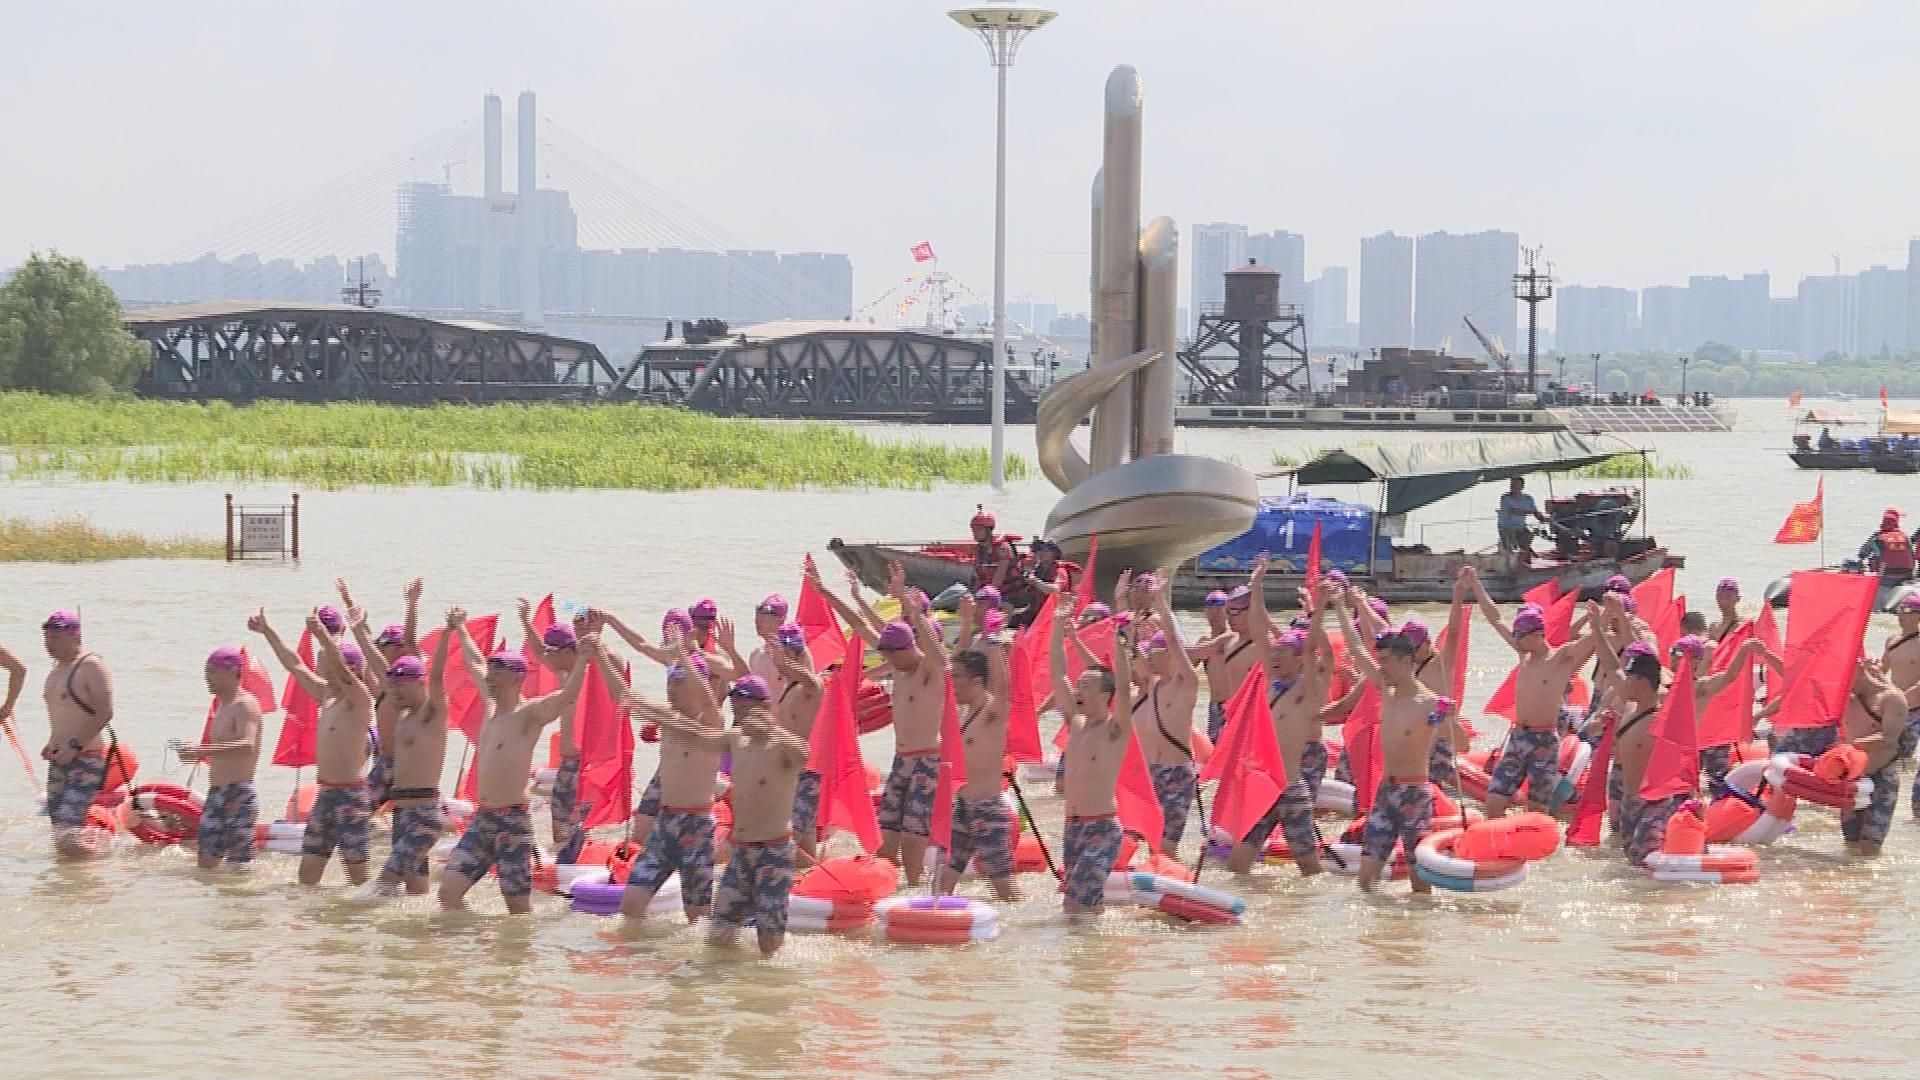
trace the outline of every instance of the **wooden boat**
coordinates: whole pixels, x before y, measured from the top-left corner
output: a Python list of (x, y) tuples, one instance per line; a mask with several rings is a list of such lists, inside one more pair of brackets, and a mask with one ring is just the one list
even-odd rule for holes
[(1818, 470), (1868, 469), (1872, 463), (1867, 455), (1857, 450), (1838, 449), (1834, 450), (1801, 449), (1797, 446), (1787, 454), (1799, 468)]
[[(1610, 458), (1619, 452), (1566, 432), (1421, 444), (1411, 447), (1331, 450), (1296, 468), (1272, 474), (1310, 485), (1376, 482), (1385, 487), (1378, 514), (1362, 506), (1371, 534), (1363, 549), (1375, 555), (1361, 563), (1338, 566), (1352, 581), (1390, 603), (1445, 603), (1462, 566), (1475, 565), (1491, 598), (1510, 603), (1546, 581), (1557, 581), (1563, 590), (1594, 590), (1616, 573), (1638, 583), (1664, 567), (1684, 565), (1684, 559), (1667, 551), (1642, 529), (1637, 538), (1627, 531), (1639, 518), (1639, 494), (1619, 489), (1550, 501), (1547, 510), (1555, 519), (1551, 551), (1517, 568), (1503, 552), (1432, 552), (1421, 546), (1397, 547), (1382, 542), (1381, 525), (1389, 521), (1396, 535), (1404, 532), (1405, 514), (1482, 483), (1538, 472), (1567, 470)], [(971, 544), (850, 543), (835, 537), (828, 548), (870, 588), (884, 588), (890, 562), (901, 563), (908, 583), (931, 596), (972, 578)], [(1181, 607), (1199, 606), (1209, 591), (1244, 584), (1247, 570), (1242, 558), (1255, 531), (1174, 568), (1173, 599)], [(1270, 531), (1258, 542), (1272, 560), (1267, 595), (1269, 604), (1279, 609), (1295, 604), (1294, 587), (1302, 583), (1311, 527), (1276, 537)], [(1096, 570), (1102, 595), (1120, 569), (1103, 558)]]

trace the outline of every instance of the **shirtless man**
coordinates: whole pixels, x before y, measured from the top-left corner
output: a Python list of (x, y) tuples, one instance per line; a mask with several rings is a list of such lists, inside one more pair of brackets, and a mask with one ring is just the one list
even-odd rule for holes
[(760, 676), (771, 685), (780, 679), (776, 658), (781, 649), (777, 638), (790, 610), (787, 600), (778, 594), (770, 594), (756, 605), (754, 615), (754, 630), (758, 644), (748, 658), (746, 665), (748, 672)]
[(1715, 599), (1719, 616), (1711, 623), (1706, 635), (1716, 642), (1721, 641), (1738, 626), (1741, 620), (1739, 614), (1740, 586), (1737, 580), (1731, 577), (1723, 577), (1716, 586)]
[[(795, 622), (778, 627), (771, 639), (768, 656), (775, 667), (778, 688), (773, 707), (774, 718), (782, 729), (809, 745), (823, 696), (823, 683), (814, 670), (803, 627)], [(791, 823), (799, 849), (811, 861), (816, 855), (818, 810), (822, 789), (822, 777), (812, 769), (803, 768), (796, 778)]]
[(367, 881), (372, 806), (366, 779), (368, 751), (367, 731), (373, 722), (372, 694), (364, 677), (364, 655), (356, 645), (340, 643), (326, 628), (317, 610), (306, 623), (318, 652), (316, 663), (324, 676), (307, 667), (268, 622), (262, 609), (247, 621), (248, 630), (262, 635), (293, 679), (319, 706), (315, 747), (318, 794), (311, 809), (304, 834), (298, 879), (303, 886), (318, 885), (336, 848), (351, 884), (360, 886)]
[[(712, 806), (720, 756), (731, 744), (708, 680), (683, 674), (678, 679), (685, 708), (660, 706), (629, 692), (623, 699), (635, 716), (657, 725), (660, 735), (660, 805), (656, 820), (648, 833), (641, 853), (631, 868), (622, 898), (621, 915), (636, 922), (644, 919), (653, 896), (674, 872), (680, 875), (683, 910), (690, 924), (709, 913), (713, 897), (714, 820)], [(667, 641), (675, 656), (674, 669), (689, 672), (698, 658), (688, 652), (686, 640), (676, 627), (668, 632)], [(595, 654), (604, 671), (612, 665), (603, 649)], [(669, 690), (675, 687), (671, 668)]]
[(1217, 742), (1226, 722), (1226, 705), (1255, 665), (1254, 641), (1249, 632), (1252, 598), (1249, 586), (1239, 586), (1228, 595), (1225, 610), (1227, 632), (1208, 638), (1207, 652), (1202, 661), (1209, 693), (1207, 732), (1210, 739)]
[(1308, 631), (1292, 629), (1282, 632), (1271, 647), (1267, 646), (1269, 624), (1263, 599), (1267, 560), (1263, 557), (1255, 562), (1250, 580), (1255, 612), (1251, 628), (1254, 653), (1269, 684), (1269, 708), (1288, 783), (1268, 811), (1244, 837), (1239, 838), (1229, 859), (1229, 870), (1244, 875), (1261, 857), (1275, 827), (1281, 829), (1293, 859), (1303, 878), (1322, 872), (1312, 813), (1329, 758), (1322, 737), (1323, 716), (1331, 706), (1327, 705), (1330, 650), (1320, 612), (1333, 586), (1322, 585), (1319, 597), (1301, 590), (1302, 605), (1308, 616)]
[[(577, 730), (577, 702), (576, 707), (565, 712), (559, 720), (558, 742), (560, 758), (549, 795), (550, 837), (555, 850), (554, 862), (568, 864), (575, 861), (586, 840), (578, 799), (582, 762)], [(525, 649), (550, 671), (563, 676), (568, 675), (583, 662), (579, 649), (578, 632), (573, 624), (556, 621), (539, 634), (533, 632), (530, 603), (525, 597), (517, 599), (517, 607), (522, 625)], [(588, 618), (582, 615), (580, 625), (585, 626)]]
[[(1189, 812), (1197, 796), (1197, 770), (1192, 752), (1193, 718), (1199, 692), (1199, 677), (1185, 649), (1164, 629), (1154, 631), (1143, 643), (1148, 678), (1143, 696), (1133, 702), (1131, 719), (1160, 805), (1164, 824), (1160, 851), (1175, 855), (1186, 831)], [(1148, 579), (1139, 598), (1151, 607), (1162, 628), (1176, 625), (1165, 573)]]
[(1899, 801), (1899, 779), (1896, 761), (1898, 734), (1891, 728), (1904, 720), (1905, 696), (1889, 679), (1879, 663), (1863, 658), (1858, 666), (1842, 721), (1846, 741), (1866, 754), (1868, 759), (1864, 776), (1874, 784), (1870, 802), (1866, 809), (1841, 812), (1841, 826), (1847, 854), (1877, 858), (1888, 833)]
[(1534, 605), (1524, 605), (1510, 627), (1470, 566), (1463, 571), (1489, 624), (1520, 658), (1517, 672), (1515, 721), (1490, 781), (1484, 810), (1488, 818), (1503, 816), (1523, 779), (1527, 782), (1529, 808), (1551, 813), (1559, 782), (1558, 761), (1560, 734), (1580, 718), (1565, 704), (1572, 677), (1594, 652), (1601, 626), (1593, 619), (1586, 634), (1555, 649), (1546, 642), (1544, 614)]
[[(1358, 637), (1350, 597), (1337, 606), (1348, 654), (1361, 675), (1377, 687), (1381, 698), (1379, 737), (1382, 774), (1364, 830), (1358, 884), (1363, 890), (1373, 891), (1397, 841), (1410, 862), (1414, 849), (1432, 827), (1432, 800), (1428, 769), (1433, 743), (1447, 723), (1454, 703), (1424, 687), (1414, 673), (1416, 646), (1401, 632), (1391, 628), (1377, 635), (1371, 649)], [(1409, 876), (1414, 893), (1429, 893), (1432, 886), (1416, 872)]]
[[(1064, 752), (1066, 819), (1062, 844), (1063, 910), (1068, 914), (1098, 914), (1103, 910), (1106, 882), (1122, 845), (1122, 831), (1117, 818), (1116, 785), (1132, 726), (1126, 720), (1132, 711), (1131, 658), (1134, 648), (1130, 620), (1116, 620), (1113, 671), (1094, 665), (1086, 666), (1076, 684), (1068, 681), (1065, 647), (1066, 619), (1056, 620), (1049, 649), (1054, 701), (1064, 703), (1070, 737)], [(1130, 573), (1123, 571), (1116, 586), (1114, 610), (1128, 611)]]
[(718, 737), (732, 756), (734, 784), (732, 800), (734, 820), (730, 859), (715, 894), (708, 943), (729, 946), (749, 918), (754, 922), (761, 955), (772, 956), (784, 942), (790, 893), (795, 874), (797, 852), (791, 818), (797, 779), (809, 755), (807, 741), (779, 725), (768, 705), (769, 686), (760, 676), (749, 674), (738, 680), (728, 693), (735, 723), (734, 730)]
[(1004, 650), (997, 655), (978, 649), (965, 649), (952, 657), (953, 683), (962, 739), (967, 781), (954, 796), (948, 864), (940, 872), (939, 891), (950, 895), (971, 860), (988, 880), (996, 899), (1010, 903), (1020, 896), (1013, 883), (1015, 826), (1012, 814), (1000, 795), (1008, 716), (1006, 693), (1008, 674)]
[(1638, 796), (1655, 741), (1655, 719), (1663, 700), (1660, 688), (1663, 672), (1657, 654), (1647, 644), (1635, 641), (1621, 654), (1618, 692), (1625, 711), (1615, 731), (1615, 761), (1619, 782), (1616, 789), (1609, 776), (1609, 799), (1619, 807), (1614, 832), (1632, 866), (1642, 866), (1646, 855), (1659, 849), (1664, 839), (1667, 821), (1684, 797), (1678, 795), (1649, 802)]
[(465, 611), (455, 606), (448, 614), (448, 634), (458, 634), (467, 671), (475, 687), (485, 687), (485, 717), (477, 737), (474, 763), (478, 809), (445, 866), (438, 895), (443, 909), (461, 910), (466, 894), (490, 869), (497, 866), (500, 891), (510, 914), (530, 914), (534, 842), (526, 795), (533, 754), (545, 728), (574, 710), (587, 666), (576, 664), (558, 690), (526, 701), (520, 695), (528, 665), (521, 653), (502, 650), (486, 658), (483, 669), (481, 655), (465, 626)]
[[(1439, 697), (1451, 699), (1459, 645), (1469, 631), (1465, 598), (1470, 588), (1464, 566), (1454, 587), (1445, 646), (1437, 649), (1433, 646), (1427, 626), (1416, 619), (1409, 619), (1399, 628), (1402, 635), (1415, 645), (1415, 675), (1422, 685)], [(1430, 780), (1444, 789), (1458, 790), (1456, 752), (1464, 752), (1470, 742), (1461, 718), (1462, 703), (1454, 701), (1447, 725), (1436, 735), (1428, 771)]]
[(446, 827), (438, 784), (444, 769), (448, 719), (444, 677), (451, 639), (456, 632), (450, 611), (447, 628), (438, 639), (430, 669), (415, 656), (400, 656), (391, 663), (386, 678), (386, 693), (377, 708), (379, 725), (390, 733), (385, 746), (393, 755), (392, 785), (387, 794), (392, 804), (392, 841), (390, 854), (377, 879), (378, 894), (395, 896), (403, 887), (408, 894), (424, 895), (428, 892), (429, 853)]
[(419, 600), (423, 589), (423, 579), (413, 578), (404, 589), (405, 622), (385, 625), (378, 635), (369, 638), (366, 612), (353, 603), (349, 587), (342, 577), (334, 582), (346, 612), (346, 620), (363, 655), (379, 659), (366, 670), (370, 686), (375, 693), (376, 719), (374, 754), (367, 778), (370, 805), (377, 808), (386, 801), (393, 775), (392, 732), (387, 725), (391, 717), (378, 708), (386, 692), (385, 674), (394, 661), (403, 656), (419, 654), (420, 650), (416, 635)]
[[(1920, 744), (1920, 595), (1908, 591), (1894, 605), (1900, 631), (1888, 639), (1880, 659), (1881, 666), (1889, 681), (1903, 691), (1907, 702), (1906, 719), (1897, 740), (1896, 760), (1911, 760)], [(1915, 820), (1920, 820), (1920, 772), (1917, 771), (1912, 790), (1912, 812)]]
[(208, 689), (214, 695), (216, 710), (207, 729), (207, 741), (176, 749), (182, 763), (209, 763), (209, 787), (198, 826), (196, 844), (199, 868), (211, 871), (224, 861), (233, 868), (246, 868), (252, 861), (254, 850), (254, 828), (258, 815), (258, 799), (254, 783), (260, 747), (261, 703), (240, 687), (246, 664), (239, 648), (224, 647), (214, 650), (206, 660), (203, 673)]
[(55, 665), (45, 680), (43, 694), (50, 722), (49, 738), (40, 755), (48, 762), (47, 807), (56, 852), (63, 857), (86, 858), (101, 854), (81, 842), (86, 813), (104, 783), (108, 772), (108, 747), (101, 735), (115, 717), (111, 675), (98, 655), (83, 651), (79, 615), (62, 609), (49, 615), (42, 625), (44, 646)]

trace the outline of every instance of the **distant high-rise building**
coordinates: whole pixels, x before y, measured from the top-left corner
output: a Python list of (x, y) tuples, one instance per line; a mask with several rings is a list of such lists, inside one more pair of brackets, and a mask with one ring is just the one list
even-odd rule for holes
[(1651, 351), (1672, 352), (1691, 350), (1697, 342), (1691, 340), (1693, 325), (1689, 309), (1687, 288), (1678, 286), (1653, 286), (1642, 289), (1640, 308), (1640, 347)]
[(1358, 314), (1360, 347), (1369, 349), (1390, 346), (1410, 346), (1413, 342), (1414, 239), (1387, 232), (1361, 240), (1359, 301)]
[(1687, 303), (1691, 320), (1690, 339), (1680, 342), (1679, 349), (1690, 349), (1709, 342), (1715, 342), (1743, 349), (1761, 348), (1767, 337), (1769, 321), (1768, 304), (1770, 293), (1769, 274), (1746, 274), (1737, 279), (1720, 276), (1693, 276), (1689, 278)]
[(1909, 325), (1907, 321), (1908, 273), (1906, 269), (1877, 265), (1857, 275), (1857, 295), (1855, 341), (1855, 351), (1862, 355), (1903, 352), (1909, 345)]
[(1799, 284), (1797, 303), (1799, 330), (1799, 355), (1807, 361), (1817, 361), (1829, 353), (1852, 354), (1857, 351), (1858, 309), (1857, 281), (1854, 277), (1833, 275), (1803, 278)]
[(1191, 301), (1190, 309), (1193, 319), (1216, 310), (1224, 301), (1224, 275), (1230, 269), (1245, 264), (1247, 231), (1246, 225), (1216, 222), (1196, 225), (1192, 227), (1192, 250), (1189, 282)]
[(1906, 311), (1909, 347), (1920, 345), (1920, 237), (1909, 240), (1907, 272), (1907, 284), (1908, 290)]
[(1315, 345), (1342, 346), (1350, 344), (1353, 336), (1348, 317), (1349, 307), (1349, 274), (1346, 267), (1328, 266), (1308, 284), (1307, 328), (1309, 340)]
[(1504, 342), (1516, 355), (1524, 351), (1524, 344), (1516, 341), (1517, 311), (1512, 278), (1519, 268), (1518, 235), (1494, 229), (1472, 234), (1429, 233), (1418, 237), (1414, 297), (1414, 345), (1429, 348), (1470, 336), (1462, 319), (1470, 315), (1481, 331)]
[(1244, 249), (1245, 257), (1278, 272), (1281, 276), (1279, 284), (1279, 302), (1293, 305), (1303, 314), (1308, 314), (1308, 294), (1305, 273), (1305, 237), (1300, 234), (1277, 230), (1269, 233), (1252, 234), (1246, 238)]
[(1600, 286), (1565, 285), (1558, 288), (1554, 299), (1556, 323), (1555, 340), (1556, 348), (1568, 352), (1587, 354), (1620, 352), (1632, 349), (1638, 330), (1638, 295), (1631, 289)]
[(1798, 354), (1799, 344), (1798, 299), (1789, 298), (1769, 298), (1769, 329), (1766, 347), (1770, 350)]

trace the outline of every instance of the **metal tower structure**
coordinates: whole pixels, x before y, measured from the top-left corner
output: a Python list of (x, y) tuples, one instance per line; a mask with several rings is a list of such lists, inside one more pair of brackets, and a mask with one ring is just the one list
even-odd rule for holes
[(1528, 306), (1526, 389), (1529, 394), (1537, 392), (1538, 309), (1540, 304), (1553, 297), (1553, 282), (1550, 263), (1546, 263), (1546, 272), (1541, 272), (1541, 247), (1522, 248), (1525, 270), (1513, 276), (1513, 296)]

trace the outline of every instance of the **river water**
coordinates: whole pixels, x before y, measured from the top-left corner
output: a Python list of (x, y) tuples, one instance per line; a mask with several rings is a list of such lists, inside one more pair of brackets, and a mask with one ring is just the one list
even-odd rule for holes
[[(1833, 812), (1803, 806), (1797, 834), (1764, 850), (1758, 887), (1656, 885), (1631, 873), (1613, 852), (1558, 854), (1515, 891), (1414, 902), (1400, 885), (1370, 899), (1336, 875), (1303, 882), (1281, 867), (1227, 885), (1250, 901), (1245, 929), (1188, 929), (1121, 907), (1087, 928), (1069, 926), (1037, 876), (997, 942), (958, 949), (890, 947), (862, 939), (796, 936), (774, 961), (710, 950), (675, 918), (630, 935), (542, 896), (531, 919), (508, 919), (490, 882), (475, 888), (472, 914), (445, 917), (422, 899), (369, 909), (348, 903), (336, 868), (317, 892), (293, 887), (294, 858), (263, 855), (251, 876), (200, 876), (180, 850), (129, 850), (90, 865), (56, 864), (23, 776), (0, 764), (0, 942), (13, 974), (0, 995), (0, 1076), (427, 1074), (448, 1076), (1357, 1075), (1415, 1067), (1428, 1076), (1719, 1076), (1769, 1065), (1802, 1076), (1902, 1075), (1920, 1051), (1905, 1005), (1920, 988), (1910, 944), (1920, 832), (1902, 810), (1881, 861), (1844, 858)], [(263, 605), (287, 631), (346, 574), (378, 623), (398, 618), (402, 581), (427, 577), (426, 623), (449, 603), (510, 613), (514, 596), (552, 591), (654, 624), (662, 610), (708, 594), (742, 617), (770, 589), (793, 595), (805, 551), (829, 568), (828, 537), (919, 541), (960, 536), (976, 501), (989, 502), (1012, 531), (1035, 533), (1055, 495), (1038, 475), (997, 497), (986, 491), (676, 494), (356, 490), (305, 495), (305, 561), (292, 565), (134, 562), (76, 567), (0, 564), (0, 633), (33, 667), (19, 713), (30, 754), (44, 736), (38, 620), (56, 606), (83, 609), (87, 645), (109, 659), (116, 677), (120, 734), (146, 764), (143, 777), (185, 778), (164, 743), (197, 735), (206, 705), (199, 664), (210, 647), (243, 640), (246, 614)], [(1755, 597), (1769, 577), (1818, 561), (1817, 548), (1777, 548), (1769, 541), (1791, 502), (1812, 497), (1816, 479), (1784, 458), (1788, 427), (1783, 404), (1749, 400), (1734, 434), (1633, 437), (1697, 475), (1651, 485), (1652, 532), (1689, 559), (1680, 588), (1699, 598), (1730, 573)], [(82, 512), (102, 526), (218, 534), (223, 486), (9, 484), (5, 510), (24, 517)], [(1920, 507), (1910, 478), (1838, 472), (1827, 477), (1831, 560), (1851, 551), (1886, 505)], [(1339, 443), (1338, 433), (1180, 432), (1181, 448), (1267, 469), (1271, 453)], [(1477, 525), (1429, 527), (1427, 543), (1490, 545), (1493, 486), (1424, 510), (1414, 523), (1479, 518)], [(1476, 624), (1468, 701), (1483, 702), (1511, 662), (1497, 637)], [(878, 436), (985, 442), (984, 429), (878, 429)], [(285, 769), (262, 769), (263, 807), (281, 806), (294, 781)], [(1056, 837), (1061, 803), (1042, 793), (1035, 811)], [(866, 739), (867, 760), (884, 764), (890, 733)], [(278, 501), (282, 490), (240, 489), (241, 501)], [(658, 692), (659, 672), (642, 667), (635, 682)], [(642, 745), (636, 774), (650, 775), (653, 748)], [(1030, 449), (1030, 429), (1013, 429), (1009, 446)]]

